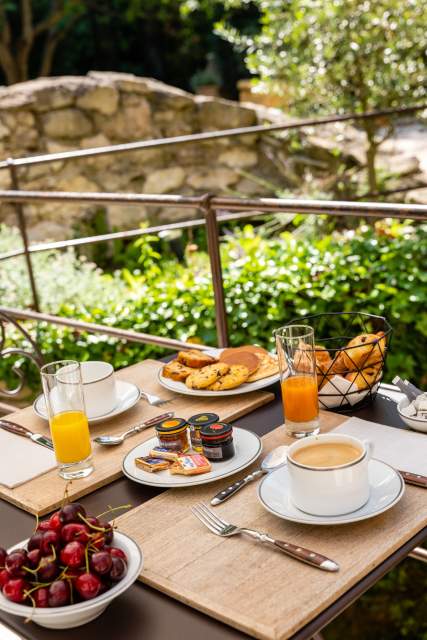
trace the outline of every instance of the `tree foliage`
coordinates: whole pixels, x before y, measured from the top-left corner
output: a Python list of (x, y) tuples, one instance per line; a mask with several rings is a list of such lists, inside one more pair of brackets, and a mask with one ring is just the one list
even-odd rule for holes
[[(426, 54), (427, 48), (427, 3), (422, 0), (316, 0), (254, 0), (261, 14), (259, 34), (249, 37), (223, 22), (218, 24), (217, 32), (237, 46), (246, 50), (246, 62), (250, 71), (258, 77), (265, 86), (272, 87), (277, 91), (289, 90), (292, 109), (299, 114), (330, 113), (347, 111), (364, 112), (376, 109), (413, 105), (422, 102), (427, 94)], [(377, 148), (389, 131), (381, 126), (385, 123), (368, 120), (363, 122), (367, 140), (367, 161), (371, 191), (377, 190), (374, 162)], [(244, 6), (247, 0), (223, 0), (228, 7)]]

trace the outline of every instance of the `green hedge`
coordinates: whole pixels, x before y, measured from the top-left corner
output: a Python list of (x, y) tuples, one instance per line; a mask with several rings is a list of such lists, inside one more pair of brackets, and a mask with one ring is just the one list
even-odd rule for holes
[[(249, 225), (225, 238), (221, 245), (225, 291), (231, 343), (237, 345), (253, 341), (272, 348), (272, 330), (298, 316), (329, 311), (363, 311), (386, 316), (395, 331), (389, 354), (387, 380), (397, 373), (422, 384), (426, 384), (427, 308), (427, 272), (425, 268), (427, 253), (427, 227), (383, 222), (373, 226), (362, 225), (358, 229), (317, 237), (304, 238), (286, 231), (273, 239), (263, 238)], [(187, 340), (191, 339), (214, 345), (216, 340), (213, 297), (207, 257), (203, 252), (187, 253), (184, 262), (170, 256), (162, 259), (156, 249), (157, 238), (144, 236), (139, 245), (141, 270), (104, 274), (95, 265), (77, 258), (71, 251), (61, 254), (42, 254), (35, 257), (36, 276), (41, 290), (42, 308), (50, 312), (87, 321)], [(70, 330), (41, 324), (37, 329), (37, 338), (47, 360), (64, 357), (107, 359), (119, 368), (160, 352), (156, 347), (123, 342), (97, 335), (78, 334)], [(0, 272), (0, 292), (3, 305), (25, 306), (30, 298), (24, 264), (13, 265), (8, 261)], [(7, 234), (10, 246), (10, 231), (2, 230), (3, 245)], [(5, 377), (5, 364), (0, 362), (0, 376)]]

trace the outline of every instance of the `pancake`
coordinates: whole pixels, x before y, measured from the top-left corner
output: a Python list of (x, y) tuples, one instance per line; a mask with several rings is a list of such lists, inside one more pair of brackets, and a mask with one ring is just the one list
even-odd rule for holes
[(247, 368), (249, 376), (253, 374), (258, 368), (260, 364), (260, 358), (254, 353), (247, 351), (239, 349), (229, 349), (221, 353), (220, 358), (220, 362), (223, 362), (229, 365), (241, 365)]
[(261, 362), (258, 368), (247, 380), (248, 383), (257, 381), (279, 373), (279, 366), (277, 360), (269, 354), (260, 357)]

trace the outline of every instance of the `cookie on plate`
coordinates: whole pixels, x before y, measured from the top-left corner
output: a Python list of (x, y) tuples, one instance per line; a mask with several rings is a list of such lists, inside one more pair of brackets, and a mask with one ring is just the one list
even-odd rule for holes
[(217, 362), (217, 359), (205, 353), (198, 350), (188, 350), (184, 351), (180, 351), (177, 358), (180, 363), (188, 367), (195, 369), (199, 369), (203, 367)]
[(181, 363), (177, 360), (173, 360), (167, 364), (163, 367), (162, 374), (164, 377), (172, 379), (176, 381), (184, 382), (189, 375), (195, 370)]
[(232, 364), (230, 367), (229, 372), (222, 376), (215, 382), (208, 387), (209, 390), (216, 391), (229, 390), (237, 387), (246, 382), (249, 376), (249, 371), (247, 367), (243, 365), (236, 365)]
[(186, 379), (186, 386), (191, 389), (205, 389), (211, 385), (224, 375), (227, 374), (230, 368), (227, 364), (219, 362), (193, 371)]

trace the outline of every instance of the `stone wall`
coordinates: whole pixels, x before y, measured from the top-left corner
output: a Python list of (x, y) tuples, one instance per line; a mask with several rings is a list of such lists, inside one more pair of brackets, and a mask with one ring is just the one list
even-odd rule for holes
[[(204, 96), (195, 96), (151, 79), (137, 77), (129, 74), (92, 72), (85, 77), (44, 78), (0, 89), (0, 158), (7, 158), (85, 148), (138, 140), (166, 137), (227, 128), (250, 126), (265, 120), (262, 108)], [(82, 160), (62, 161), (19, 169), (20, 188), (25, 189), (71, 191), (126, 191), (163, 194), (169, 193), (198, 194), (209, 192), (247, 196), (270, 195), (277, 189), (293, 186), (298, 182), (298, 172), (288, 161), (285, 141), (250, 136), (155, 149)], [(78, 223), (94, 214), (96, 207), (56, 204), (52, 205), (25, 205), (31, 238), (35, 240), (58, 239), (72, 236)], [(161, 222), (187, 218), (195, 213), (184, 209), (132, 207), (117, 205), (107, 207), (107, 219), (111, 228), (134, 228), (143, 220)], [(0, 220), (15, 225), (13, 207), (3, 204), (0, 210)], [(8, 171), (0, 171), (0, 188), (10, 188)], [(318, 146), (316, 157), (331, 159), (334, 155)]]

